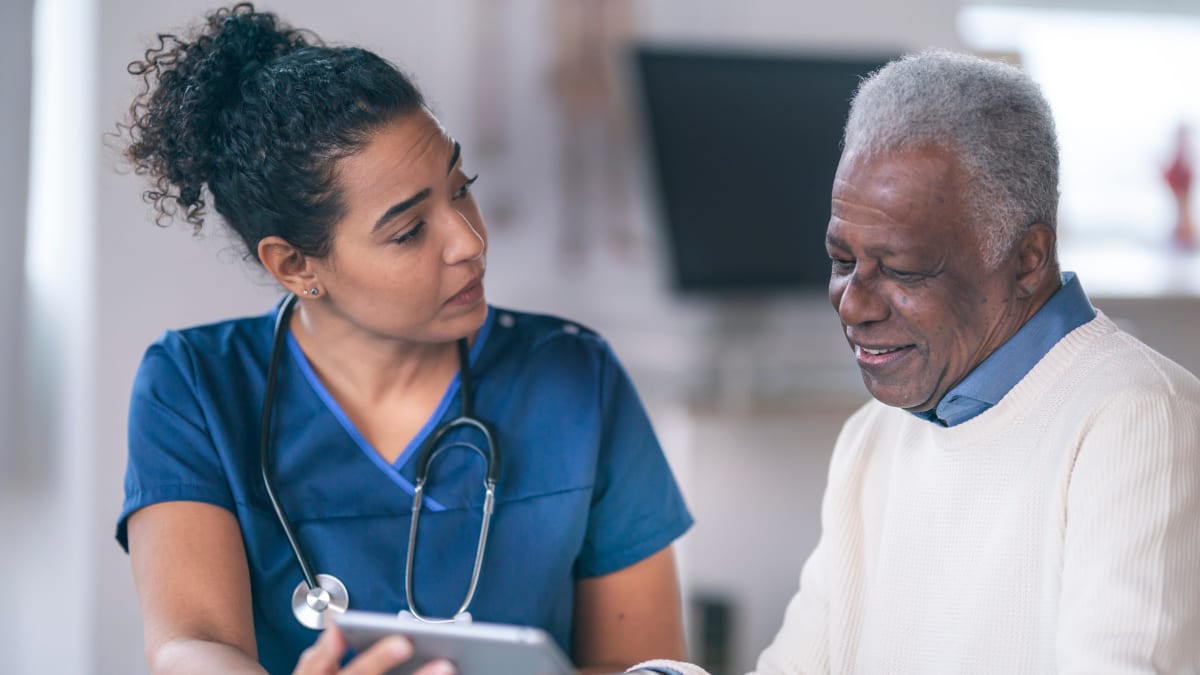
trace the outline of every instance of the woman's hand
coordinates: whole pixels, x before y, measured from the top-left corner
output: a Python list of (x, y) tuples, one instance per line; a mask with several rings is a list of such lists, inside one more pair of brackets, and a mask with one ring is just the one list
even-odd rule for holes
[[(316, 642), (302, 653), (293, 675), (381, 675), (412, 657), (413, 650), (410, 642), (401, 635), (390, 636), (378, 641), (351, 661), (342, 670), (339, 665), (347, 647), (345, 639), (332, 620)], [(456, 672), (451, 664), (444, 660), (434, 660), (421, 668), (413, 675), (452, 675)]]

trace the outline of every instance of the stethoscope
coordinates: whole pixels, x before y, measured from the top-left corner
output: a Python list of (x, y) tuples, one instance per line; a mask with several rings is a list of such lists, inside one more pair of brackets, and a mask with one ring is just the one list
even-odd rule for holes
[[(472, 388), (469, 370), (469, 347), (464, 337), (457, 342), (460, 367), (460, 385), (461, 415), (436, 428), (420, 447), (416, 459), (416, 476), (405, 570), (405, 588), (409, 609), (399, 613), (419, 621), (433, 623), (470, 622), (470, 615), (467, 611), (475, 593), (486, 547), (486, 541), (494, 506), (495, 487), (498, 479), (500, 459), (493, 432), (486, 423), (471, 415)], [(481, 526), (472, 573), (465, 598), (452, 619), (435, 619), (422, 615), (416, 605), (413, 593), (413, 569), (419, 519), (430, 464), (442, 450), (458, 446), (469, 448), (481, 454), (486, 466), (484, 485), (486, 492)], [(291, 603), (293, 614), (302, 625), (312, 629), (323, 629), (325, 612), (345, 613), (349, 606), (349, 595), (345, 584), (334, 575), (314, 573), (278, 498), (269, 472), (271, 423), (278, 367), (286, 338), (289, 318), (297, 299), (296, 294), (289, 294), (278, 311), (274, 327), (272, 349), (263, 402), (260, 453), (262, 478), (267, 494), (302, 572), (303, 579), (293, 591)], [(449, 432), (460, 428), (475, 429), (484, 439), (483, 447), (462, 441), (438, 448), (439, 441)]]

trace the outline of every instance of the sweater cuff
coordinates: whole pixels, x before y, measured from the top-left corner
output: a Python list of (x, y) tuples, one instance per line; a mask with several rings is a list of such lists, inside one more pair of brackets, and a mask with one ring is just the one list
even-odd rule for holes
[(626, 671), (630, 675), (634, 674), (681, 675), (710, 675), (707, 671), (696, 665), (688, 663), (660, 659), (648, 661), (638, 664)]

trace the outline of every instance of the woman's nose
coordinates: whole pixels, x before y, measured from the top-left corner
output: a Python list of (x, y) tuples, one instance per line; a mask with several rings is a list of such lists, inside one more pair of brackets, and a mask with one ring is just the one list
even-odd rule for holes
[(444, 259), (447, 264), (455, 264), (472, 261), (481, 258), (486, 251), (486, 241), (481, 231), (467, 216), (456, 209), (450, 211), (448, 224), (452, 230), (445, 251)]

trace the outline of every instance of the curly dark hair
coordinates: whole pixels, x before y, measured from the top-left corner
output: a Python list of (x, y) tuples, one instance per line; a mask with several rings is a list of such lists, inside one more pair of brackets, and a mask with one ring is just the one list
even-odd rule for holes
[(426, 105), (414, 83), (394, 66), (367, 49), (327, 46), (311, 31), (290, 28), (273, 13), (256, 11), (250, 2), (212, 11), (194, 36), (182, 38), (169, 34), (158, 34), (157, 45), (146, 50), (143, 59), (129, 64), (128, 72), (143, 79), (145, 87), (130, 106), (128, 123), (118, 125), (118, 133), (129, 135), (125, 155), (138, 174), (152, 176), (154, 186), (143, 195), (154, 207), (159, 225), (169, 224), (182, 208), (184, 218), (199, 233), (204, 220), (206, 187), (216, 210), (240, 236), (255, 259), (259, 240), (272, 235), (280, 236), (306, 255), (326, 256), (331, 248), (331, 228), (346, 212), (335, 174), (336, 161), (360, 150), (381, 125)]

